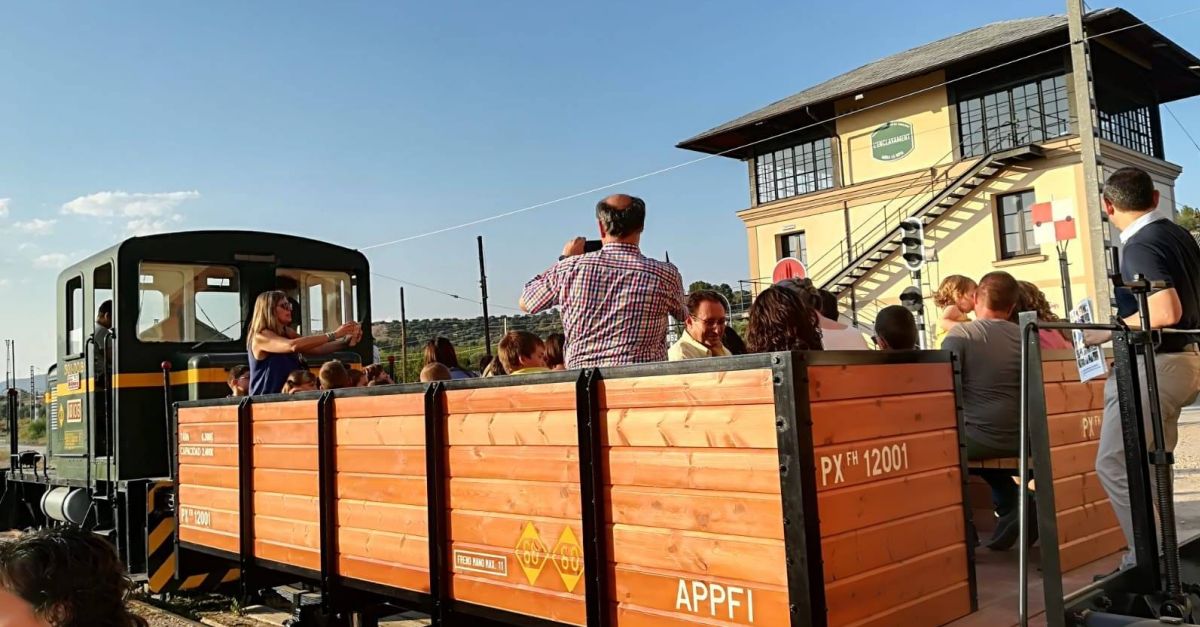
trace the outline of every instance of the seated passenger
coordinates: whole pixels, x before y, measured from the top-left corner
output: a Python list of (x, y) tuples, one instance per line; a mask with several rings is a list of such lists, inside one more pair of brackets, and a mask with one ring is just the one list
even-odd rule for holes
[(352, 378), (349, 371), (341, 361), (336, 359), (327, 362), (320, 367), (319, 376), (321, 389), (326, 390), (339, 389), (353, 387), (352, 382)]
[(282, 389), (284, 381), (291, 372), (301, 368), (300, 355), (325, 355), (355, 344), (361, 339), (362, 331), (357, 322), (349, 322), (342, 325), (335, 331), (326, 334), (302, 337), (292, 328), (294, 307), (283, 291), (267, 291), (258, 296), (248, 332), (247, 346), (250, 366), (250, 395), (279, 393)]
[(745, 342), (732, 325), (727, 325), (725, 329), (724, 336), (722, 340), (722, 345), (733, 355), (742, 355), (747, 353), (747, 347)]
[(728, 308), (723, 297), (719, 293), (709, 290), (699, 290), (689, 295), (686, 302), (687, 314), (684, 322), (685, 328), (678, 341), (673, 344), (668, 351), (668, 361), (674, 361), (708, 357), (727, 356), (731, 354), (723, 345), (724, 331), (728, 324)]
[(566, 341), (565, 335), (561, 333), (550, 333), (545, 339), (547, 367), (553, 370), (565, 370), (565, 359), (564, 352)]
[(822, 331), (819, 327), (819, 314), (802, 299), (796, 290), (776, 285), (768, 288), (759, 294), (750, 308), (747, 335), (747, 344), (750, 352), (794, 351), (801, 350), (822, 350)]
[(944, 278), (934, 296), (935, 305), (941, 310), (938, 320), (934, 348), (940, 348), (950, 329), (959, 324), (970, 321), (969, 313), (974, 312), (977, 284), (973, 279), (960, 275), (951, 275)]
[(543, 372), (549, 372), (545, 358), (545, 344), (537, 335), (524, 331), (510, 331), (501, 340), (498, 346), (498, 357), (506, 372), (511, 375), (529, 374)]
[(387, 385), (395, 383), (385, 368), (380, 363), (373, 363), (366, 367), (364, 371), (367, 379), (367, 385)]
[[(1037, 322), (1056, 322), (1061, 320), (1051, 309), (1050, 305), (1043, 292), (1033, 283), (1026, 281), (1019, 281), (1020, 297), (1018, 305), (1014, 312), (1013, 321), (1019, 324), (1019, 313), (1027, 311), (1037, 312)], [(1063, 330), (1039, 329), (1039, 344), (1042, 349), (1072, 349), (1073, 345), (1069, 331)]]
[(426, 382), (451, 380), (452, 376), (449, 369), (444, 365), (437, 362), (424, 366), (420, 373), (420, 382)]
[(348, 374), (350, 378), (350, 385), (347, 387), (365, 387), (367, 384), (367, 378), (365, 373), (363, 370), (351, 368), (347, 368)]
[(823, 306), (830, 309), (827, 305), (827, 300), (816, 287), (810, 279), (790, 279), (780, 282), (780, 286), (794, 289), (804, 301), (807, 307), (815, 312), (821, 332), (822, 345), (824, 350), (865, 350), (869, 348), (865, 338), (859, 330), (852, 326), (844, 324), (836, 320), (836, 302), (834, 302), (831, 313), (835, 314), (835, 318), (829, 318), (821, 314)]
[[(1020, 450), (1019, 427), (1021, 363), (1021, 340), (1019, 327), (1009, 319), (1019, 300), (1019, 285), (1009, 273), (999, 271), (986, 274), (978, 284), (975, 301), (975, 320), (959, 323), (951, 328), (941, 347), (957, 354), (962, 370), (962, 400), (968, 460), (1018, 457)], [(994, 509), (998, 519), (995, 531), (987, 546), (995, 550), (1008, 550), (1017, 541), (1019, 492), (1010, 472), (998, 469), (981, 469), (976, 472), (991, 486)], [(1030, 520), (1036, 520), (1030, 498)], [(1036, 525), (1030, 525), (1034, 532), (1031, 539), (1036, 537)]]
[(875, 341), (880, 350), (915, 350), (918, 345), (918, 330), (912, 312), (900, 305), (890, 305), (879, 311), (875, 323)]
[(481, 376), (485, 378), (505, 375), (507, 373), (498, 356), (492, 356), (487, 362)]
[(241, 397), (248, 396), (249, 392), (250, 373), (248, 365), (236, 365), (230, 369), (227, 384), (230, 390), (229, 397)]
[(476, 378), (478, 374), (466, 370), (460, 366), (454, 346), (448, 338), (438, 337), (427, 342), (424, 348), (423, 359), (423, 364), (440, 363), (446, 366), (451, 372), (453, 379)]
[(283, 386), (282, 393), (287, 394), (291, 394), (308, 391), (314, 391), (320, 389), (319, 383), (316, 377), (307, 369), (298, 369), (289, 374)]
[[(53, 627), (147, 627), (147, 621), (127, 610), (126, 602), (133, 587), (113, 547), (105, 540), (91, 532), (72, 527), (63, 527), (29, 532), (0, 547), (0, 625), (19, 627), (34, 624)], [(23, 604), (8, 603), (10, 595), (21, 598)], [(40, 621), (29, 623), (29, 607)]]

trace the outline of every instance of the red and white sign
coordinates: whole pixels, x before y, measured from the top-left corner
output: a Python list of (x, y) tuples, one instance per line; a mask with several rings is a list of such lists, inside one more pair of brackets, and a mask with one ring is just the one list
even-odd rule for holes
[(793, 257), (787, 257), (778, 261), (773, 271), (772, 278), (774, 283), (778, 283), (787, 279), (801, 279), (807, 276), (805, 267), (801, 261)]
[(1074, 215), (1074, 202), (1068, 199), (1033, 204), (1030, 208), (1032, 220), (1035, 226), (1034, 231), (1035, 244), (1042, 245), (1076, 239), (1076, 227)]

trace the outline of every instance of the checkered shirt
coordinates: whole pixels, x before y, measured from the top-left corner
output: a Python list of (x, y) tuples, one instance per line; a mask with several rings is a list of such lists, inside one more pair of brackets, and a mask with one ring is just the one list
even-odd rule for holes
[(566, 344), (565, 361), (568, 368), (594, 367), (663, 361), (667, 359), (668, 314), (682, 321), (687, 315), (681, 275), (672, 264), (644, 257), (636, 245), (620, 243), (607, 243), (600, 251), (566, 258), (528, 282), (522, 292), (522, 300), (529, 312), (536, 313), (557, 305), (561, 308)]

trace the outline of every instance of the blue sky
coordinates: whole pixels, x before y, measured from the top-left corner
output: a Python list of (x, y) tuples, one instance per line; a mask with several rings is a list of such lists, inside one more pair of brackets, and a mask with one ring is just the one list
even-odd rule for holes
[[(588, 5), (558, 2), (23, 2), (0, 7), (0, 200), (0, 312), (0, 335), (16, 339), (21, 370), (53, 360), (54, 279), (59, 265), (94, 252), (140, 229), (235, 228), (296, 233), (355, 247), (391, 240), (556, 198), (691, 159), (696, 155), (673, 148), (684, 138), (871, 60), (996, 20), (1064, 12), (1062, 0), (991, 3), (933, 0), (923, 2), (753, 3), (646, 0)], [(566, 238), (593, 233), (590, 196), (472, 228), (369, 252), (378, 271), (465, 295), (477, 295), (474, 236), (485, 235), (493, 302), (513, 307), (522, 283), (554, 260)], [(667, 249), (687, 280), (734, 282), (748, 273), (744, 229), (734, 213), (748, 204), (745, 167), (735, 160), (714, 159), (621, 188), (646, 198), (650, 212), (644, 248), (658, 257)], [(1177, 192), (1181, 201), (1200, 201), (1200, 186), (1190, 174), (1200, 163), (1200, 153), (1164, 114), (1167, 156), (1186, 169)], [(409, 288), (409, 317), (474, 316), (476, 305)], [(1200, 13), (1153, 25), (1185, 47), (1200, 52)], [(1130, 0), (1123, 6), (1146, 20), (1190, 9), (1194, 1)], [(397, 284), (376, 279), (374, 308), (377, 319), (398, 315)], [(1200, 101), (1172, 104), (1174, 112), (1200, 138)]]

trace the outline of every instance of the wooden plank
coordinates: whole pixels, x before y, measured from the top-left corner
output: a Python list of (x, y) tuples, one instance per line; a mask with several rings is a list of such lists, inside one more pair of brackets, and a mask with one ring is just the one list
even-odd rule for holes
[(427, 568), (418, 568), (342, 554), (338, 557), (339, 572), (345, 578), (374, 583), (409, 590), (428, 593), (430, 589), (429, 584), (429, 576)]
[(598, 392), (601, 410), (616, 410), (630, 408), (659, 407), (679, 407), (752, 404), (773, 404), (774, 394), (771, 371), (767, 369), (747, 370), (600, 380)]
[(288, 544), (255, 539), (254, 545), (255, 557), (263, 559), (316, 571), (320, 571), (320, 556), (319, 551), (293, 546)]
[(1060, 561), (1063, 572), (1069, 571), (1094, 561), (1102, 557), (1122, 551), (1126, 548), (1126, 543), (1123, 533), (1119, 527), (1113, 527), (1096, 534), (1075, 540), (1060, 547)]
[(1089, 441), (1095, 441), (1099, 439), (1103, 417), (1103, 409), (1087, 410), (1087, 411), (1053, 415), (1047, 417), (1050, 446), (1055, 447)]
[(234, 467), (228, 467), (192, 464), (179, 464), (179, 481), (181, 485), (191, 485), (215, 487), (235, 490), (239, 488), (238, 469)]
[(947, 363), (850, 365), (832, 366), (812, 366), (808, 367), (809, 381), (809, 396), (811, 402), (859, 398), (872, 398), (888, 396), (953, 390), (953, 377), (951, 365)]
[(767, 449), (735, 449), (644, 447), (612, 447), (607, 449), (607, 463), (602, 465), (606, 483), (612, 485), (754, 492), (758, 493), (780, 495), (778, 451)]
[(239, 516), (237, 512), (218, 510), (201, 506), (196, 507), (187, 506), (181, 507), (177, 521), (177, 529), (191, 529), (235, 535), (240, 534)]
[(576, 410), (532, 411), (512, 411), (501, 413), (470, 413), (450, 414), (447, 426), (447, 442), (449, 446), (496, 445), (525, 446), (575, 446), (578, 440), (576, 428)]
[(606, 427), (602, 441), (604, 446), (632, 446), (710, 448), (744, 448), (777, 449), (774, 405), (727, 405), (715, 404), (710, 406), (684, 407), (653, 406), (605, 411), (601, 411), (601, 421)]
[(1086, 474), (1094, 471), (1099, 441), (1087, 441), (1083, 442), (1056, 447), (1051, 450), (1051, 459), (1054, 477), (1063, 477)]
[(576, 399), (575, 382), (506, 386), (490, 388), (479, 388), (467, 390), (448, 390), (445, 397), (447, 410), (450, 415), (476, 413), (541, 411), (560, 410), (574, 410)]
[(579, 481), (578, 450), (575, 446), (539, 446), (533, 447), (511, 446), (451, 446), (448, 453), (448, 469), (451, 477), (464, 478), (499, 479), (563, 482)]
[(424, 415), (409, 415), (355, 418), (348, 418), (338, 415), (336, 422), (336, 440), (339, 447), (346, 446), (382, 445), (397, 446), (423, 446), (425, 442)]
[(1104, 381), (1090, 381), (1086, 383), (1072, 382), (1048, 383), (1044, 386), (1045, 390), (1047, 415), (1051, 415), (1080, 412), (1090, 410), (1102, 410)]
[(293, 445), (255, 444), (253, 451), (253, 463), (256, 468), (286, 470), (316, 471), (319, 466), (318, 456), (319, 452), (317, 446), (301, 445)]
[(317, 550), (320, 545), (318, 524), (314, 521), (309, 522), (277, 518), (256, 513), (254, 517), (255, 540), (279, 543), (299, 548)]
[(673, 571), (690, 575), (694, 578), (721, 577), (759, 583), (786, 585), (785, 553), (783, 541), (696, 532), (691, 532), (613, 524), (611, 548), (614, 562), (621, 565)]
[(608, 489), (608, 521), (612, 523), (763, 538), (783, 539), (782, 507), (779, 495), (696, 490), (624, 487), (617, 486)]
[(339, 397), (334, 399), (334, 414), (340, 423), (342, 419), (385, 416), (424, 416), (424, 392), (412, 392), (410, 393), (395, 393), (382, 396), (348, 397)]
[(560, 483), (472, 479), (450, 479), (448, 492), (449, 506), (454, 509), (465, 509), (486, 512), (493, 512), (573, 519), (579, 519), (582, 509), (579, 485), (565, 482)]
[(957, 428), (947, 430), (875, 439), (814, 449), (817, 479), (817, 486), (819, 491), (863, 484), (958, 465), (960, 460), (960, 454)]
[(336, 481), (338, 498), (402, 505), (426, 506), (427, 498), (427, 487), (425, 478), (338, 472)]
[(1076, 475), (1054, 480), (1055, 504), (1056, 513), (1079, 507), (1086, 503), (1084, 496), (1084, 475)]
[(914, 475), (879, 481), (862, 485), (830, 490), (820, 493), (818, 507), (820, 513), (822, 538), (859, 529), (959, 503), (963, 497), (959, 468), (947, 468)]
[(825, 582), (829, 583), (863, 573), (897, 561), (908, 559), (965, 541), (963, 512), (958, 505), (953, 506), (822, 539), (822, 554)]
[(337, 524), (346, 527), (352, 527), (365, 530), (374, 530), (390, 532), (398, 534), (426, 536), (428, 531), (427, 509), (423, 506), (397, 505), (377, 502), (346, 499), (339, 499), (337, 503)]
[(537, 589), (529, 586), (511, 585), (490, 581), (483, 576), (460, 574), (455, 573), (449, 579), (449, 592), (452, 599), (574, 625), (584, 625), (586, 621), (585, 610), (582, 597)]
[(826, 585), (826, 596), (829, 624), (841, 625), (871, 617), (914, 599), (931, 595), (968, 580), (967, 550), (964, 544), (959, 544)]
[(234, 512), (239, 511), (240, 506), (238, 490), (233, 489), (181, 483), (178, 488), (178, 495), (179, 503), (185, 506), (194, 504), (200, 506)]
[(929, 393), (900, 396), (854, 399), (811, 403), (813, 423), (813, 440), (816, 447), (876, 438), (885, 435), (900, 435), (958, 427), (953, 391)]
[(219, 423), (204, 423), (180, 424), (178, 431), (178, 443), (185, 444), (205, 445), (210, 444), (229, 444), (236, 445), (238, 441), (238, 426), (236, 422), (221, 422)]
[(199, 528), (184, 527), (179, 529), (177, 533), (180, 541), (234, 553), (240, 553), (240, 535), (220, 532), (214, 530)]
[(237, 406), (232, 404), (227, 406), (191, 407), (180, 407), (178, 413), (178, 424), (208, 423), (237, 422)]
[(252, 428), (253, 440), (254, 444), (269, 444), (276, 445), (283, 444), (316, 446), (318, 442), (317, 423), (315, 419), (309, 420), (276, 420), (265, 422), (256, 421)]
[(305, 420), (316, 421), (318, 412), (316, 400), (305, 400), (301, 401), (269, 402), (257, 402), (251, 405), (253, 421), (256, 425), (264, 421), (286, 421)]
[(1118, 527), (1117, 518), (1109, 502), (1105, 501), (1098, 504), (1089, 504), (1061, 512), (1057, 514), (1059, 544), (1065, 545), (1076, 540), (1094, 535), (1109, 529)]
[(198, 464), (220, 466), (238, 466), (238, 450), (237, 445), (219, 444), (189, 444), (179, 443), (177, 458), (181, 464)]
[(344, 446), (339, 443), (336, 449), (336, 467), (339, 472), (346, 472), (389, 475), (424, 476), (426, 471), (425, 446)]
[[(574, 574), (583, 572), (581, 562), (577, 561), (570, 565), (573, 570), (561, 570), (562, 558), (555, 553), (556, 544), (553, 537), (547, 536), (548, 545), (539, 544), (532, 548), (526, 547), (515, 549), (511, 546), (480, 545), (454, 541), (447, 555), (454, 573), (488, 580), (494, 583), (517, 587), (525, 587), (545, 593), (568, 594), (578, 597), (583, 597), (585, 587), (580, 579), (565, 577), (563, 573)], [(573, 552), (569, 559), (580, 559)], [(575, 534), (579, 533), (577, 524)]]
[(387, 563), (393, 563), (415, 567), (428, 568), (429, 547), (427, 538), (423, 536), (411, 536), (380, 531), (372, 531), (341, 526), (338, 530), (338, 550), (341, 555), (375, 559)]
[(938, 592), (910, 601), (862, 620), (851, 623), (845, 627), (910, 627), (918, 625), (944, 625), (954, 620), (971, 614), (971, 604), (969, 583), (965, 581)]
[(318, 480), (316, 471), (302, 471), (267, 469), (257, 469), (253, 470), (253, 487), (256, 492), (269, 492), (281, 494), (292, 494), (304, 496), (318, 496)]
[(288, 494), (269, 493), (256, 490), (253, 495), (254, 513), (287, 519), (316, 522), (319, 518), (319, 501), (317, 497)]
[(624, 566), (617, 566), (610, 584), (613, 598), (618, 604), (617, 625), (624, 627), (635, 625), (685, 625), (708, 624), (733, 625), (789, 625), (789, 601), (786, 587), (721, 578), (691, 579), (676, 573)]
[(533, 531), (540, 540), (547, 554), (553, 548), (569, 526), (579, 542), (582, 542), (581, 521), (574, 519), (566, 519), (456, 510), (450, 512), (450, 539), (456, 543), (481, 547), (497, 547), (499, 551), (513, 552), (522, 540), (522, 535), (528, 525), (533, 525)]

